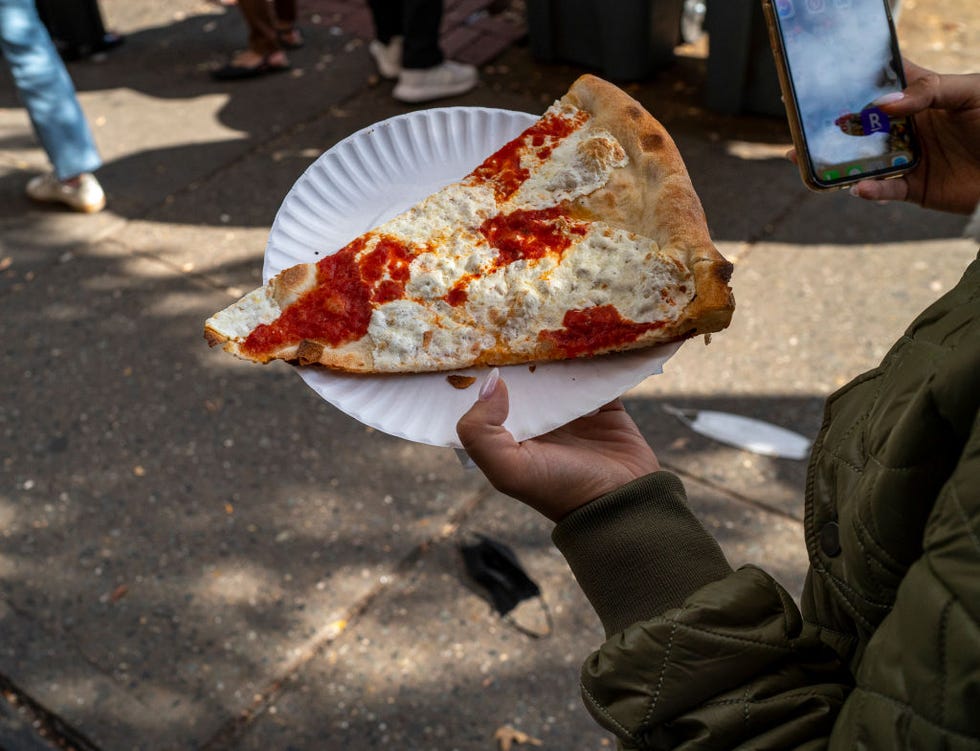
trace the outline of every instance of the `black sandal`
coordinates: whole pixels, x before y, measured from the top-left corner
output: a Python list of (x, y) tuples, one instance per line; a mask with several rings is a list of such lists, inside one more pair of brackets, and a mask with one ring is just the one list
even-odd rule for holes
[(271, 55), (267, 55), (262, 58), (261, 62), (253, 66), (246, 66), (229, 63), (222, 67), (211, 72), (211, 77), (216, 80), (226, 81), (250, 79), (273, 73), (285, 72), (291, 69), (290, 64), (274, 64), (269, 61)]

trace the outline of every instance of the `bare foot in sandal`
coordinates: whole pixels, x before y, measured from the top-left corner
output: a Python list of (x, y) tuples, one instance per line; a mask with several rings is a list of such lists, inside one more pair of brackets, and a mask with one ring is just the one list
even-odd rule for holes
[(261, 76), (266, 74), (289, 70), (290, 66), (285, 54), (281, 51), (275, 51), (265, 55), (249, 50), (245, 50), (236, 54), (228, 64), (212, 72), (212, 77), (218, 80), (236, 80)]
[(300, 49), (304, 44), (304, 40), (302, 35), (298, 29), (293, 25), (277, 26), (277, 36), (279, 44), (286, 49)]

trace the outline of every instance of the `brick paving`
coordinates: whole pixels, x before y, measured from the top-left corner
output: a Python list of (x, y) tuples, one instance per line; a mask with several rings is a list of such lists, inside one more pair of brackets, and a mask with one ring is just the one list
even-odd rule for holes
[[(441, 44), (447, 58), (479, 66), (489, 63), (511, 46), (524, 38), (527, 32), (523, 2), (494, 0), (446, 0), (441, 33)], [(301, 14), (308, 23), (336, 28), (366, 41), (373, 38), (374, 30), (370, 12), (364, 0), (302, 0)]]

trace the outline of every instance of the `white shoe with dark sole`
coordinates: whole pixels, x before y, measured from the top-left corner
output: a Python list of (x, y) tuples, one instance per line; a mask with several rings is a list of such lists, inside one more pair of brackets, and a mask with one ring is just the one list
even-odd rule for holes
[(53, 173), (33, 177), (26, 186), (26, 193), (32, 200), (48, 203), (62, 203), (77, 211), (88, 213), (100, 212), (106, 205), (105, 193), (95, 176), (90, 173), (82, 173), (77, 184), (59, 181)]
[(477, 69), (471, 65), (450, 61), (445, 61), (435, 67), (424, 69), (402, 69), (393, 92), (394, 99), (408, 103), (418, 103), (463, 94), (474, 88), (479, 80)]

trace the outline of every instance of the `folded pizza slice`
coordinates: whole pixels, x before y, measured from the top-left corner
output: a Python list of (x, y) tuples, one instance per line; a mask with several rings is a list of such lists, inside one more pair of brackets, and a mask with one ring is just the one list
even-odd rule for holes
[(454, 370), (477, 365), (505, 365), (592, 356), (684, 339), (721, 330), (729, 324), (734, 305), (728, 282), (732, 268), (712, 244), (701, 205), (676, 147), (663, 126), (622, 90), (593, 76), (584, 76), (534, 124), (464, 177), (317, 262), (291, 267), (205, 322), (206, 340), (241, 357), (263, 363), (275, 359), (360, 373), (398, 373)]

